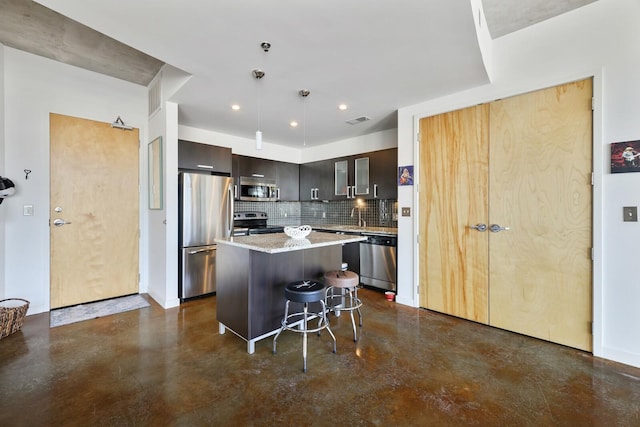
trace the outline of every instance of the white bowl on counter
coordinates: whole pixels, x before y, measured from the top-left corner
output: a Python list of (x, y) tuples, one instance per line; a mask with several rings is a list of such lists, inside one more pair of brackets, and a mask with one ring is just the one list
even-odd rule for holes
[(304, 225), (300, 226), (288, 226), (284, 227), (284, 233), (288, 236), (293, 239), (303, 239), (308, 236), (312, 229), (310, 225)]

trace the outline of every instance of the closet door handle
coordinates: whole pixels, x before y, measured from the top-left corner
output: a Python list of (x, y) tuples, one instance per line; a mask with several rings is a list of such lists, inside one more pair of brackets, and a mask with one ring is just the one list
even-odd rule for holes
[(492, 224), (490, 227), (490, 231), (496, 233), (500, 232), (501, 231), (506, 231), (511, 229), (508, 227), (501, 227), (500, 225), (496, 224)]
[(479, 223), (474, 226), (470, 226), (470, 228), (475, 229), (480, 232), (483, 232), (487, 230), (487, 225), (482, 223)]

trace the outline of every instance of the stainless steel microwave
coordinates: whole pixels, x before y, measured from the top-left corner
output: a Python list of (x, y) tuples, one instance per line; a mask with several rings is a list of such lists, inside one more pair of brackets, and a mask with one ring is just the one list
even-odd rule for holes
[(278, 200), (278, 191), (275, 180), (255, 177), (239, 177), (239, 195), (238, 199), (244, 201), (274, 201)]

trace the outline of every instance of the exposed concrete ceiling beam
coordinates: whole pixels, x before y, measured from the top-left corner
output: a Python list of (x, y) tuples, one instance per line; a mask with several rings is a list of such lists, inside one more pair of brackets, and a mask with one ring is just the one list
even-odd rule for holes
[(6, 46), (25, 51), (61, 62), (145, 86), (150, 82), (164, 64), (163, 62), (132, 48), (32, 1), (18, 0), (0, 0), (0, 42)]

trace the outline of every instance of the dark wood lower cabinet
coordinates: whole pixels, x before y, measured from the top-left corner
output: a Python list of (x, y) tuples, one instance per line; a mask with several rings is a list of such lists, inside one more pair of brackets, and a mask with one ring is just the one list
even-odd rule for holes
[[(325, 272), (339, 269), (342, 261), (342, 245), (337, 245), (271, 254), (219, 243), (217, 250), (217, 267), (216, 271), (217, 287), (216, 295), (217, 301), (217, 321), (222, 324), (221, 328), (227, 328), (248, 342), (248, 353), (253, 353), (255, 341), (270, 335), (280, 328), (285, 306), (284, 287), (291, 282), (307, 279), (322, 281)], [(319, 307), (312, 306), (311, 309), (319, 311)], [(293, 303), (291, 309), (297, 310)]]

